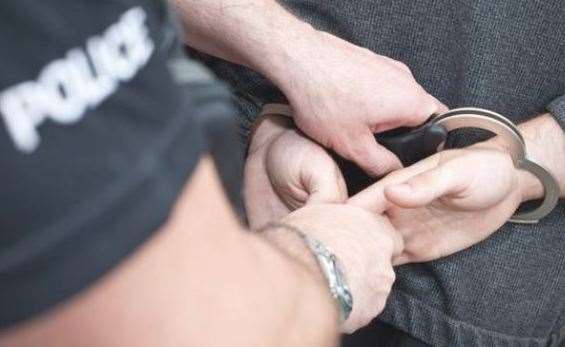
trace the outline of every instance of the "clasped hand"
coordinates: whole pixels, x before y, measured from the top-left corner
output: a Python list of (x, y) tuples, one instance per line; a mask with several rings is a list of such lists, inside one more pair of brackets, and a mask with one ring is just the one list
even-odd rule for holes
[[(270, 116), (262, 121), (255, 131), (250, 145), (245, 178), (245, 195), (249, 220), (253, 227), (259, 227), (270, 221), (289, 218), (296, 224), (315, 230), (317, 238), (330, 245), (336, 254), (345, 261), (354, 296), (358, 299), (352, 317), (343, 330), (350, 332), (364, 325), (382, 310), (394, 278), (391, 266), (413, 262), (423, 262), (446, 256), (471, 246), (486, 238), (505, 223), (524, 199), (521, 189), (522, 174), (514, 166), (510, 155), (494, 141), (489, 141), (466, 148), (442, 151), (411, 166), (393, 172), (353, 197), (348, 197), (345, 181), (336, 163), (326, 150), (294, 128), (288, 119), (278, 116)], [(300, 212), (301, 206), (333, 203), (330, 213), (322, 213), (324, 218), (315, 218), (305, 222), (309, 214)], [(363, 244), (375, 243), (367, 237), (377, 238), (385, 246), (384, 257), (375, 258), (378, 248), (364, 249)], [(379, 219), (377, 223), (361, 217), (350, 219), (352, 208), (367, 211)], [(358, 230), (344, 236), (335, 225), (347, 225), (347, 230)], [(363, 262), (364, 258), (373, 259), (373, 263)]]

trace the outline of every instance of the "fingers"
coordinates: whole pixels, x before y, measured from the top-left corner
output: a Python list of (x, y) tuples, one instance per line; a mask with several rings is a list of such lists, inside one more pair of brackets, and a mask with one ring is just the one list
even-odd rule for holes
[(384, 188), (384, 194), (387, 200), (396, 205), (405, 208), (414, 208), (424, 206), (441, 197), (456, 194), (465, 189), (466, 185), (464, 175), (460, 174), (456, 174), (446, 165), (439, 165), (432, 169), (408, 178), (405, 182), (388, 186)]
[(388, 209), (390, 202), (386, 198), (384, 194), (384, 186), (377, 183), (350, 198), (347, 203), (354, 206), (359, 207), (376, 214), (381, 214)]
[(419, 98), (419, 102), (413, 111), (413, 115), (411, 117), (407, 117), (404, 126), (415, 127), (420, 125), (427, 121), (433, 114), (439, 114), (447, 112), (449, 108), (435, 97), (429, 94), (422, 89), (423, 96)]
[(261, 161), (257, 160), (249, 160), (246, 164), (245, 170), (243, 194), (247, 218), (251, 229), (256, 230), (269, 223), (277, 220), (289, 213), (289, 209), (282, 202), (271, 185), (265, 171)]
[(291, 210), (295, 210), (307, 204), (334, 203), (344, 203), (347, 198), (347, 191), (345, 181), (336, 163), (326, 150), (297, 131), (288, 131), (277, 139), (272, 145), (266, 157), (266, 170), (270, 184), (282, 202)]
[(281, 135), (286, 129), (290, 128), (290, 122), (287, 117), (276, 115), (270, 115), (260, 118), (255, 124), (249, 135), (249, 141), (248, 156), (252, 156), (263, 147), (273, 142), (275, 138)]
[(371, 212), (380, 214), (389, 209), (391, 203), (384, 194), (384, 189), (388, 186), (402, 184), (410, 178), (433, 168), (437, 165), (438, 157), (439, 156), (435, 155), (406, 168), (394, 172), (383, 178), (379, 181), (348, 199), (348, 203), (358, 207), (360, 207)]
[[(341, 172), (335, 163), (333, 163), (333, 169), (329, 172), (317, 172), (316, 176), (312, 177), (312, 179), (308, 180), (306, 188), (309, 192), (309, 196), (306, 204), (333, 203), (342, 203), (346, 201), (348, 197), (345, 181)], [(328, 159), (333, 161), (333, 159), (329, 158)], [(327, 168), (322, 168), (323, 170)]]
[(387, 173), (402, 167), (402, 165), (398, 158), (391, 152), (377, 143), (373, 134), (367, 127), (356, 136), (354, 135), (345, 140), (348, 144), (345, 149), (341, 146), (335, 149), (339, 154), (355, 163), (360, 167), (368, 174), (372, 176), (382, 176)]
[(429, 102), (434, 105), (429, 107), (431, 107), (435, 108), (434, 110), (430, 115), (434, 113), (444, 113), (448, 111), (450, 109), (438, 99), (432, 95), (427, 93), (429, 100)]
[[(411, 123), (404, 124), (410, 126), (416, 126), (421, 124), (431, 115), (437, 113), (443, 113), (448, 111), (448, 107), (440, 101), (430, 94), (425, 91), (422, 87), (418, 85), (417, 89), (420, 89), (422, 97), (412, 100), (412, 103), (421, 104), (417, 105), (417, 109), (414, 113), (414, 117)], [(398, 68), (404, 72), (409, 74), (413, 80), (414, 78), (413, 73), (407, 65), (402, 62), (393, 59), (387, 58), (387, 62), (388, 61)]]

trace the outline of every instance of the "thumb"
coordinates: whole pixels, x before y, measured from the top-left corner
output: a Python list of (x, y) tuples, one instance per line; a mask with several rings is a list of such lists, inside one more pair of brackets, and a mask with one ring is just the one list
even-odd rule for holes
[[(348, 203), (365, 209), (375, 213), (382, 213), (388, 210), (394, 203), (385, 196), (385, 188), (390, 187), (397, 186), (407, 182), (409, 179), (414, 177), (421, 173), (429, 171), (437, 166), (437, 156), (427, 158), (408, 167), (393, 172), (350, 198)], [(403, 191), (400, 195), (404, 196)]]
[(402, 168), (401, 162), (393, 153), (377, 143), (373, 133), (366, 127), (360, 134), (358, 133), (345, 139), (347, 145), (340, 146), (336, 146), (335, 151), (342, 156), (354, 162), (368, 174), (372, 176), (382, 176), (387, 173), (397, 169)]
[(390, 203), (385, 197), (384, 192), (384, 188), (382, 184), (377, 183), (351, 197), (347, 202), (348, 204), (362, 208), (370, 212), (378, 214), (384, 213), (389, 207)]
[(317, 171), (317, 174), (311, 176), (306, 181), (306, 187), (305, 187), (309, 194), (306, 204), (335, 203), (344, 203), (348, 197), (346, 185), (345, 181), (341, 172), (335, 163), (333, 163), (333, 159), (329, 159), (332, 160), (333, 170), (325, 170)]
[(459, 193), (465, 189), (465, 175), (457, 175), (447, 166), (438, 166), (432, 169), (416, 175), (406, 180), (405, 182), (388, 186), (384, 188), (384, 193), (387, 200), (394, 204), (404, 208), (415, 208), (424, 206), (441, 197)]

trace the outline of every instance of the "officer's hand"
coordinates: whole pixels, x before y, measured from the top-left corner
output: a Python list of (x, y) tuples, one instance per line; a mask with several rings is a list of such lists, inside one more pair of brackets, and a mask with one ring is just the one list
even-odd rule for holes
[(413, 126), (421, 124), (433, 113), (446, 110), (442, 103), (425, 91), (417, 82), (408, 67), (402, 63), (349, 43), (332, 35), (320, 32), (316, 40), (311, 40), (308, 55), (299, 59), (296, 67), (289, 70), (285, 80), (279, 83), (292, 105), (296, 124), (303, 132), (325, 147), (333, 149), (342, 156), (356, 163), (369, 174), (379, 176), (402, 166), (395, 155), (378, 144), (375, 140), (373, 134), (402, 126)]
[(386, 217), (373, 214), (355, 206), (340, 204), (315, 204), (306, 206), (285, 217), (282, 221), (295, 226), (310, 236), (320, 241), (336, 255), (342, 267), (353, 297), (353, 309), (349, 318), (342, 326), (342, 332), (350, 333), (366, 325), (380, 313), (383, 309), (395, 278), (391, 260), (400, 254), (402, 247), (402, 238), (393, 228)]
[(251, 226), (257, 228), (271, 221), (277, 220), (290, 212), (307, 204), (318, 203), (338, 203), (347, 201), (347, 193), (344, 180), (338, 167), (326, 150), (291, 127), (286, 118), (278, 116), (271, 116), (262, 121), (254, 133), (252, 139), (245, 172), (245, 199), (248, 216)]
[(466, 248), (483, 240), (503, 225), (515, 211), (522, 200), (521, 179), (523, 173), (515, 168), (510, 156), (502, 150), (484, 145), (476, 145), (466, 149), (448, 150), (435, 155), (404, 169), (395, 172), (350, 199), (351, 204), (366, 208), (377, 213), (386, 212), (395, 228), (403, 235), (405, 248), (401, 256), (395, 259), (395, 264), (427, 261), (443, 257)]

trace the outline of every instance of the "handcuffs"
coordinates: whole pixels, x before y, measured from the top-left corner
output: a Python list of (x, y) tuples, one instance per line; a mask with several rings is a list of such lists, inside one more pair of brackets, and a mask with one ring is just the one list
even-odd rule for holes
[[(423, 124), (414, 128), (401, 128), (377, 134), (376, 139), (380, 144), (395, 154), (406, 167), (442, 150), (450, 132), (454, 130), (465, 128), (476, 128), (486, 130), (495, 134), (505, 141), (515, 167), (529, 172), (538, 178), (544, 187), (544, 197), (541, 203), (534, 209), (514, 214), (509, 221), (514, 223), (531, 224), (536, 223), (551, 212), (557, 204), (559, 199), (559, 187), (555, 178), (543, 167), (529, 159), (525, 142), (521, 133), (514, 123), (505, 117), (492, 111), (478, 108), (466, 107), (451, 110), (442, 114), (433, 115)], [(292, 110), (289, 105), (281, 104), (265, 104), (261, 112), (261, 116), (274, 115), (292, 116)]]

